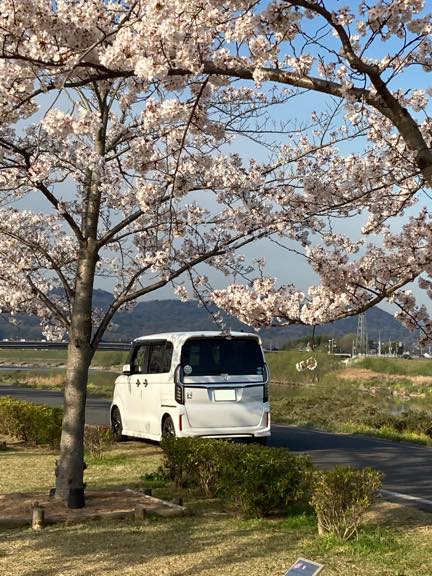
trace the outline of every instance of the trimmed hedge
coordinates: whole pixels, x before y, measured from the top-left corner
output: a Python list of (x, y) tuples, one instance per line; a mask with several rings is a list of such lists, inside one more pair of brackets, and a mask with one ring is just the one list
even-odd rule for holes
[(162, 469), (166, 471), (167, 476), (173, 481), (176, 487), (183, 488), (188, 484), (196, 484), (196, 479), (191, 462), (193, 447), (197, 440), (193, 438), (182, 438), (178, 439), (174, 437), (167, 437), (162, 439), (160, 446), (163, 452)]
[(289, 505), (301, 501), (306, 501), (309, 495), (312, 475), (312, 465), (309, 456), (295, 456), (283, 448), (269, 448), (253, 444), (243, 444), (199, 438), (169, 438), (163, 440), (161, 444), (164, 454), (164, 466), (172, 480), (180, 487), (187, 485), (198, 485), (203, 493), (209, 497), (219, 496), (229, 502), (233, 508), (246, 515), (261, 517), (277, 512), (284, 512)]
[(48, 444), (54, 447), (59, 444), (61, 434), (63, 411), (61, 408), (54, 408), (14, 399), (10, 397), (4, 397), (0, 399), (0, 433), (5, 434), (35, 445)]
[(223, 498), (229, 502), (235, 509), (248, 516), (261, 517), (277, 512), (282, 513), (292, 504), (302, 502), (306, 503), (310, 491), (313, 468), (309, 456), (291, 454), (286, 448), (273, 448), (261, 446), (254, 444), (250, 445), (232, 444), (225, 460), (222, 464), (220, 472), (219, 486)]
[(203, 439), (196, 439), (192, 442), (191, 451), (189, 458), (189, 465), (193, 475), (197, 483), (204, 495), (210, 498), (217, 496), (218, 492), (223, 489), (222, 480), (222, 472), (226, 463), (227, 456), (231, 455), (233, 448), (233, 444), (219, 440)]
[(198, 485), (205, 496), (212, 498), (216, 496), (220, 488), (220, 478), (222, 465), (232, 449), (232, 444), (217, 440), (198, 438), (175, 438), (169, 437), (162, 440), (161, 445), (163, 452), (163, 466), (169, 477), (177, 487), (185, 487), (189, 485)]

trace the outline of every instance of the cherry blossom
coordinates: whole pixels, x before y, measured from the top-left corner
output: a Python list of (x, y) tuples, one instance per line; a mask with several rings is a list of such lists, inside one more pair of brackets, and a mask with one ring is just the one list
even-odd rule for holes
[[(358, 1), (345, 7), (331, 0), (271, 0), (267, 2), (220, 0), (140, 0), (130, 3), (119, 0), (3, 0), (0, 4), (0, 191), (1, 309), (12, 314), (25, 313), (39, 317), (47, 337), (69, 337), (64, 429), (57, 485), (59, 495), (66, 499), (69, 488), (83, 486), (82, 418), (88, 370), (93, 353), (118, 310), (132, 307), (137, 298), (173, 282), (181, 299), (193, 294), (206, 306), (210, 300), (256, 327), (287, 323), (318, 324), (360, 312), (387, 299), (395, 303), (399, 320), (430, 338), (432, 326), (426, 307), (417, 303), (408, 285), (415, 280), (426, 295), (432, 296), (431, 214), (428, 205), (432, 176), (432, 132), (429, 77), (432, 66), (431, 18), (425, 1), (391, 0)], [(260, 260), (248, 261), (242, 253), (243, 246), (265, 237), (299, 256), (316, 273), (315, 285), (300, 289), (295, 269), (285, 285), (268, 276)], [(103, 311), (91, 306), (95, 283), (108, 279), (115, 285), (113, 302)], [(213, 289), (203, 263), (225, 276), (229, 287)], [(315, 91), (324, 101), (305, 114), (310, 101), (304, 91)], [(341, 222), (352, 222), (354, 235), (340, 229)], [(246, 142), (253, 142), (253, 153), (248, 154)]]

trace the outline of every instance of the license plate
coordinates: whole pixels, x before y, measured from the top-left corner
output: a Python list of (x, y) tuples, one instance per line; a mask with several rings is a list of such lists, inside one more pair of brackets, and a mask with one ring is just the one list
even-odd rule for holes
[(218, 390), (214, 390), (214, 400), (218, 402), (221, 401), (235, 401), (236, 399), (236, 393), (234, 389), (220, 389)]

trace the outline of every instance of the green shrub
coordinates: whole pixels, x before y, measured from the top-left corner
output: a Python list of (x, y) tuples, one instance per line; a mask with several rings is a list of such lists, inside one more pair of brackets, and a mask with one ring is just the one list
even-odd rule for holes
[(164, 468), (160, 466), (157, 470), (143, 474), (140, 478), (144, 481), (147, 481), (164, 483), (169, 480), (171, 479)]
[(196, 439), (192, 438), (182, 438), (168, 437), (162, 439), (161, 446), (163, 453), (162, 467), (167, 473), (170, 479), (174, 482), (176, 486), (181, 488), (194, 482), (195, 478), (193, 472), (190, 459), (192, 454), (192, 447)]
[(96, 426), (86, 425), (84, 432), (84, 446), (87, 453), (92, 457), (97, 459), (101, 459), (105, 450), (113, 443), (113, 436), (110, 428), (106, 426)]
[(370, 415), (365, 416), (364, 423), (377, 429), (386, 428), (390, 428), (400, 433), (411, 432), (422, 434), (432, 437), (432, 415), (427, 411), (406, 408), (398, 414), (391, 414), (384, 412), (373, 413), (372, 409)]
[(231, 503), (235, 509), (248, 516), (263, 517), (275, 512), (284, 512), (289, 505), (299, 502), (305, 501), (309, 494), (312, 471), (312, 465), (309, 456), (294, 456), (286, 448), (272, 448), (255, 445), (246, 445), (230, 444), (226, 456), (220, 471), (219, 486), (220, 492), (224, 499)]
[(230, 451), (231, 444), (223, 441), (204, 438), (168, 438), (163, 440), (161, 444), (164, 454), (163, 467), (178, 487), (197, 484), (205, 496), (212, 498), (216, 496), (219, 484), (220, 470)]
[(219, 440), (199, 438), (191, 443), (191, 452), (189, 458), (189, 465), (192, 478), (199, 486), (204, 495), (210, 498), (216, 497), (219, 489), (221, 471), (225, 463), (226, 459), (232, 449), (232, 444)]
[(61, 433), (63, 410), (59, 408), (55, 408), (31, 403), (26, 401), (16, 400), (10, 397), (0, 398), (0, 433), (8, 435), (32, 444), (49, 444), (56, 447), (59, 443)]
[(169, 476), (178, 487), (197, 484), (207, 497), (221, 496), (237, 510), (246, 515), (262, 517), (272, 513), (284, 511), (291, 504), (305, 500), (309, 495), (312, 467), (309, 456), (295, 456), (283, 448), (268, 448), (254, 444), (249, 445), (199, 438), (167, 438), (162, 441), (161, 446), (163, 450), (163, 465)]
[(357, 534), (361, 519), (363, 515), (376, 499), (377, 495), (382, 483), (383, 474), (376, 470), (368, 468), (360, 470), (350, 467), (337, 467), (333, 470), (324, 472), (318, 471), (314, 474), (313, 487), (313, 493), (310, 502), (316, 512), (318, 521), (318, 529), (320, 534), (329, 533), (336, 535), (345, 541)]

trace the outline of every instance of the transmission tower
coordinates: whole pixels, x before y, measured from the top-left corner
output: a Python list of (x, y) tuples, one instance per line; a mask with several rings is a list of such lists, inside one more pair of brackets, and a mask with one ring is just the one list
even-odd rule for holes
[(368, 335), (367, 328), (366, 317), (364, 313), (358, 315), (358, 320), (357, 332), (356, 336), (355, 347), (356, 354), (367, 355), (369, 350), (368, 349)]

